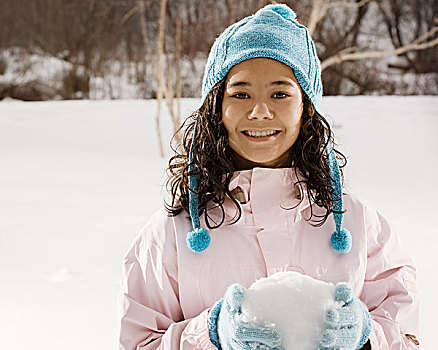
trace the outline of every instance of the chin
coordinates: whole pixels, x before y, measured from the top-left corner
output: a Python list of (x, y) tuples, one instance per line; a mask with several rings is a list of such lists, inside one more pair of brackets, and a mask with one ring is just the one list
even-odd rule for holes
[(251, 162), (262, 165), (265, 164), (273, 164), (275, 163), (275, 159), (254, 159), (249, 161), (251, 161)]
[(286, 152), (282, 153), (276, 152), (256, 152), (255, 150), (251, 150), (251, 152), (237, 152), (233, 150), (234, 155), (232, 160), (234, 165), (237, 169), (247, 169), (255, 167), (267, 167), (271, 168), (280, 167), (288, 167), (291, 162)]
[(274, 167), (278, 166), (278, 160), (269, 158), (261, 158), (257, 157), (257, 158), (248, 159), (248, 161), (254, 164), (254, 166), (265, 167)]

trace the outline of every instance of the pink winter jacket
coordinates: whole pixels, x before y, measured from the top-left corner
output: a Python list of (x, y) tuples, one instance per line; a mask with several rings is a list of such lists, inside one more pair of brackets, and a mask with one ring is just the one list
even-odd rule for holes
[[(184, 212), (175, 217), (168, 217), (163, 208), (155, 213), (134, 241), (125, 258), (119, 304), (119, 349), (164, 349), (168, 350), (189, 349), (217, 349), (210, 341), (207, 323), (208, 312), (215, 302), (223, 297), (228, 286), (238, 282), (248, 289), (254, 281), (281, 271), (297, 271), (323, 281), (335, 283), (346, 280), (353, 287), (357, 296), (366, 304), (373, 318), (373, 329), (370, 339), (372, 349), (417, 349), (418, 325), (418, 296), (416, 288), (416, 269), (411, 258), (386, 220), (372, 207), (349, 194), (344, 195), (345, 212), (343, 227), (351, 232), (353, 240), (352, 250), (345, 254), (335, 251), (330, 244), (330, 237), (335, 229), (332, 214), (321, 227), (314, 227), (306, 220), (310, 215), (311, 207), (304, 191), (299, 192), (293, 169), (256, 168), (235, 173), (230, 184), (230, 191), (239, 188), (242, 213), (240, 220), (233, 225), (229, 224), (236, 214), (235, 204), (227, 197), (224, 205), (227, 221), (217, 229), (210, 229), (211, 245), (201, 253), (192, 252), (186, 245), (186, 235), (192, 228), (190, 217)], [(217, 209), (211, 209), (210, 214), (213, 220), (220, 220), (221, 212)], [(322, 214), (324, 210), (313, 205), (313, 214)], [(201, 226), (206, 223), (201, 215)]]

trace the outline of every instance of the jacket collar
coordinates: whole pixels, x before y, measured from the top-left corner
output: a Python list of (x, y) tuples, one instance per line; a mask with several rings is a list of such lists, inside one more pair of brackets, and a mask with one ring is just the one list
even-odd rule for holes
[[(285, 208), (294, 208), (295, 214), (295, 221), (299, 220), (302, 216), (306, 217), (309, 215), (301, 213), (309, 208), (314, 202), (307, 192), (306, 183), (300, 182), (305, 180), (304, 176), (295, 168), (267, 168), (255, 167), (251, 169), (234, 172), (229, 185), (229, 189), (235, 199), (242, 204), (250, 202), (253, 196), (253, 200), (260, 200), (261, 196), (266, 202), (266, 206), (273, 205), (279, 205)], [(227, 221), (235, 217), (236, 211), (236, 206), (227, 196), (224, 205), (224, 209), (228, 217)]]
[(238, 188), (244, 190), (246, 202), (249, 200), (248, 196), (255, 179), (262, 179), (266, 181), (263, 185), (266, 189), (283, 187), (281, 189), (288, 189), (293, 188), (293, 198), (300, 200), (307, 196), (306, 185), (305, 183), (299, 181), (305, 181), (304, 177), (298, 169), (294, 168), (267, 168), (255, 167), (251, 169), (234, 172), (229, 185), (230, 192), (234, 191)]

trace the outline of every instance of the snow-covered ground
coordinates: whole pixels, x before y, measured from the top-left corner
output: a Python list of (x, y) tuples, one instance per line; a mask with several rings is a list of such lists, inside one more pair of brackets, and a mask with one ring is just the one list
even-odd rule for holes
[[(167, 159), (159, 158), (155, 128), (155, 101), (126, 101), (87, 101), (26, 103), (6, 100), (0, 103), (0, 341), (1, 349), (114, 349), (116, 345), (116, 300), (123, 257), (134, 237), (153, 211), (160, 206), (165, 192), (162, 186)], [(436, 181), (438, 170), (438, 97), (334, 97), (325, 99), (323, 109), (330, 114), (343, 149), (348, 156), (347, 183), (353, 191), (372, 202), (391, 222), (414, 257), (418, 266), (421, 301), (421, 333), (422, 349), (435, 349), (435, 321), (438, 310), (435, 293), (438, 288), (437, 263), (438, 232), (436, 221), (438, 191)], [(184, 114), (197, 107), (198, 99), (186, 99), (182, 103)], [(171, 130), (170, 117), (163, 119), (163, 129), (167, 139)]]

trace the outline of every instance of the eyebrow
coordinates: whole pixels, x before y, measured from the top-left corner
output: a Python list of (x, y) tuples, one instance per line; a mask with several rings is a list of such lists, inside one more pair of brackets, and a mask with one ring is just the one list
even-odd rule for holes
[[(288, 81), (280, 80), (279, 81), (275, 81), (270, 84), (272, 86), (287, 86), (296, 87), (296, 84), (294, 84)], [(231, 84), (228, 84), (228, 87), (245, 86), (250, 86), (252, 85), (248, 82), (243, 81), (239, 81)]]

